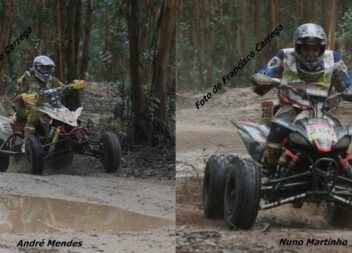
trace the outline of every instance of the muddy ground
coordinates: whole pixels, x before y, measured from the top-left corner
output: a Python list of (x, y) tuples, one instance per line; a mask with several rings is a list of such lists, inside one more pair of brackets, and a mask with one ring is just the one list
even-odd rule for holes
[[(81, 156), (75, 156), (72, 165), (54, 168), (52, 164), (45, 164), (44, 176), (33, 176), (24, 167), (22, 158), (12, 160), (8, 171), (0, 174), (0, 252), (151, 252), (173, 252), (175, 248), (175, 179), (174, 158), (169, 155), (165, 157), (162, 148), (153, 149), (141, 146), (123, 148), (121, 167), (117, 172), (110, 174), (105, 172), (100, 161), (93, 158)], [(92, 83), (87, 86), (87, 94), (84, 98), (82, 103), (85, 108), (82, 116), (91, 119), (102, 128), (112, 128), (105, 123), (112, 121), (114, 115), (106, 109), (113, 110), (116, 100), (107, 84), (101, 85), (96, 89), (97, 84)], [(66, 241), (82, 241), (82, 247), (48, 247), (20, 248), (16, 246), (21, 241), (44, 240), (46, 244), (49, 240)], [(26, 196), (37, 197), (35, 202), (28, 200)], [(99, 106), (92, 105), (92, 101), (97, 102)], [(97, 108), (104, 110), (104, 112), (97, 111)], [(153, 158), (156, 154), (155, 164)], [(166, 153), (171, 154), (172, 150)]]
[[(5, 232), (1, 229), (0, 238), (0, 252), (49, 252), (168, 252), (175, 247), (174, 225), (175, 219), (174, 182), (170, 180), (122, 178), (92, 169), (86, 167), (84, 172), (79, 172), (76, 166), (74, 174), (70, 170), (62, 171), (47, 171), (45, 176), (34, 176), (23, 173), (1, 173), (0, 199), (8, 195), (42, 197), (44, 200), (48, 198), (58, 201), (64, 200), (79, 203), (118, 207), (133, 213), (158, 218), (157, 222), (162, 221), (163, 225), (151, 228), (146, 224), (139, 222), (140, 228), (137, 232), (129, 228), (123, 229), (118, 225), (102, 229), (100, 224), (109, 223), (110, 218), (104, 212), (93, 220), (88, 209), (82, 209), (71, 220), (64, 222), (60, 217), (71, 219), (72, 211), (68, 210), (67, 213), (60, 213), (58, 218), (42, 220), (39, 215), (39, 220), (35, 222), (35, 226), (31, 226), (30, 220), (34, 217), (25, 216), (26, 212), (33, 212), (33, 208), (39, 205), (25, 206), (20, 214), (15, 212), (1, 214), (0, 228), (8, 228)], [(55, 247), (24, 249), (20, 249), (16, 247), (20, 240), (35, 240), (50, 240), (67, 241), (74, 240), (83, 242), (82, 247), (76, 248)], [(136, 221), (133, 217), (129, 218), (124, 215), (121, 222), (133, 225)], [(50, 207), (43, 206), (35, 215), (51, 212)], [(14, 224), (19, 220), (23, 221), (25, 227), (18, 231)], [(44, 223), (45, 227), (37, 229), (39, 223)], [(50, 226), (57, 226), (56, 230), (49, 230)], [(119, 211), (109, 215), (121, 215)], [(72, 221), (74, 226), (69, 225)], [(51, 213), (47, 216), (52, 217)]]
[[(177, 173), (176, 186), (177, 206), (176, 210), (177, 228), (177, 252), (352, 252), (352, 213), (345, 211), (339, 216), (343, 219), (337, 222), (337, 227), (330, 226), (328, 222), (330, 215), (325, 204), (318, 206), (311, 204), (306, 204), (300, 209), (295, 209), (288, 205), (260, 212), (253, 228), (248, 231), (230, 230), (223, 220), (209, 220), (204, 217), (202, 206), (202, 178), (206, 160), (213, 154), (233, 154), (248, 158), (243, 144), (230, 120), (239, 121), (247, 121), (258, 122), (260, 115), (260, 102), (264, 100), (271, 100), (275, 102), (276, 91), (272, 91), (264, 97), (257, 96), (248, 88), (242, 89), (228, 89), (224, 94), (217, 94), (198, 111), (194, 103), (206, 93), (179, 93), (177, 98), (176, 159), (176, 169)], [(279, 245), (280, 239), (303, 240), (310, 239), (339, 239), (348, 240), (348, 246), (287, 246)], [(352, 118), (352, 106), (344, 101), (335, 114), (345, 123)]]

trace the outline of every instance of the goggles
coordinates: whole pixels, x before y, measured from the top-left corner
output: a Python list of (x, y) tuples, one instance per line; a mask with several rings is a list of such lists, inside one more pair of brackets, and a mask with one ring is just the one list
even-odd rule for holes
[(53, 74), (55, 71), (55, 67), (53, 66), (38, 65), (34, 66), (36, 67), (36, 70), (42, 73), (49, 74)]

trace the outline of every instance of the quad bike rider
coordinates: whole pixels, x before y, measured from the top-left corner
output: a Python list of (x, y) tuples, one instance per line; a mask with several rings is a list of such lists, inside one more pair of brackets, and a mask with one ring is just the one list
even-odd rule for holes
[[(333, 94), (335, 91), (339, 92), (344, 91), (343, 97), (345, 100), (352, 101), (352, 82), (348, 74), (347, 69), (339, 54), (335, 51), (330, 50), (326, 50), (327, 44), (327, 37), (325, 32), (322, 27), (316, 24), (308, 23), (298, 27), (294, 34), (293, 42), (294, 48), (281, 49), (258, 73), (253, 75), (251, 79), (254, 85), (253, 91), (260, 95), (266, 94), (269, 90), (264, 84), (271, 78), (281, 78), (281, 84), (285, 84), (302, 81), (306, 83), (314, 83), (319, 84), (319, 89), (328, 91), (329, 95)], [(267, 144), (262, 158), (268, 172), (274, 173), (277, 162), (281, 154), (282, 146), (282, 142), (287, 135), (287, 130), (272, 121), (270, 127), (270, 131), (267, 140)], [(288, 120), (292, 122), (302, 110), (300, 108), (301, 105), (307, 105), (308, 101), (289, 90), (280, 90), (278, 95), (279, 99), (279, 104), (274, 111), (274, 117)]]
[(74, 154), (86, 155), (100, 158), (106, 171), (110, 173), (114, 172), (119, 168), (121, 155), (119, 140), (115, 133), (108, 131), (97, 131), (92, 121), (79, 118), (84, 107), (80, 107), (73, 111), (64, 106), (61, 101), (62, 96), (69, 93), (73, 90), (79, 90), (85, 87), (85, 82), (81, 80), (75, 80), (70, 84), (65, 85), (52, 76), (55, 66), (54, 62), (48, 56), (39, 56), (34, 59), (32, 68), (18, 79), (17, 93), (14, 98), (4, 96), (3, 103), (9, 113), (13, 114), (11, 118), (0, 116), (0, 172), (7, 171), (10, 156), (21, 156), (25, 154), (26, 167), (30, 169), (33, 174), (43, 174), (44, 161), (50, 161), (54, 167), (63, 167), (71, 165)]
[(34, 109), (28, 109), (24, 107), (23, 103), (21, 103), (20, 95), (24, 93), (28, 94), (37, 93), (47, 89), (60, 87), (64, 87), (64, 84), (55, 77), (51, 75), (55, 72), (55, 63), (49, 57), (44, 55), (40, 55), (33, 60), (33, 64), (31, 68), (27, 71), (17, 80), (16, 95), (15, 115), (13, 116), (13, 120), (19, 122), (25, 122), (24, 132), (26, 136), (34, 134), (36, 121), (38, 121), (38, 118)]
[(278, 88), (279, 105), (274, 110), (274, 119), (266, 124), (258, 124), (250, 122), (234, 123), (251, 159), (230, 155), (214, 155), (209, 158), (206, 164), (203, 181), (203, 200), (204, 212), (207, 218), (216, 218), (223, 217), (229, 226), (249, 230), (255, 222), (258, 211), (292, 203), (294, 207), (299, 208), (306, 202), (320, 203), (322, 201), (352, 208), (352, 166), (352, 154), (347, 151), (352, 139), (352, 122), (345, 127), (329, 113), (337, 108), (336, 101), (339, 97), (352, 102), (352, 83), (346, 67), (336, 51), (326, 50), (327, 40), (325, 32), (318, 24), (302, 24), (294, 33), (294, 48), (280, 50), (274, 58), (256, 74), (251, 77), (255, 92), (260, 95), (264, 95), (272, 88)]

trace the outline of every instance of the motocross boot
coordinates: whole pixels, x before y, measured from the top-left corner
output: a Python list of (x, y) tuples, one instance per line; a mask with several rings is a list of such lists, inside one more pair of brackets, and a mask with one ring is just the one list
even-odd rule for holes
[(266, 166), (269, 171), (270, 174), (274, 174), (275, 172), (278, 160), (280, 158), (282, 151), (282, 145), (279, 143), (268, 142), (263, 153), (263, 162)]
[(25, 126), (24, 132), (26, 137), (28, 137), (30, 135), (35, 135), (35, 132), (36, 126), (39, 122), (39, 120), (38, 111), (35, 109), (31, 109), (29, 113), (28, 114), (27, 118), (27, 122)]

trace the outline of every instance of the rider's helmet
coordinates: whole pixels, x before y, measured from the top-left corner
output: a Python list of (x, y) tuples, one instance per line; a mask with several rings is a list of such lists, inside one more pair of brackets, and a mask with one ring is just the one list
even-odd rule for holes
[(46, 82), (50, 80), (52, 76), (51, 76), (54, 72), (55, 68), (55, 64), (52, 59), (47, 56), (43, 55), (40, 55), (35, 58), (33, 62), (33, 67), (34, 75), (40, 80), (44, 82)]
[[(303, 78), (304, 79), (312, 80), (316, 80), (324, 72), (323, 57), (325, 51), (327, 46), (327, 36), (323, 28), (316, 24), (310, 23), (300, 25), (294, 33), (293, 41), (294, 47), (294, 52), (297, 62), (297, 69)], [(311, 55), (303, 54), (302, 51), (306, 48), (313, 48), (318, 52), (315, 54), (309, 54)]]

